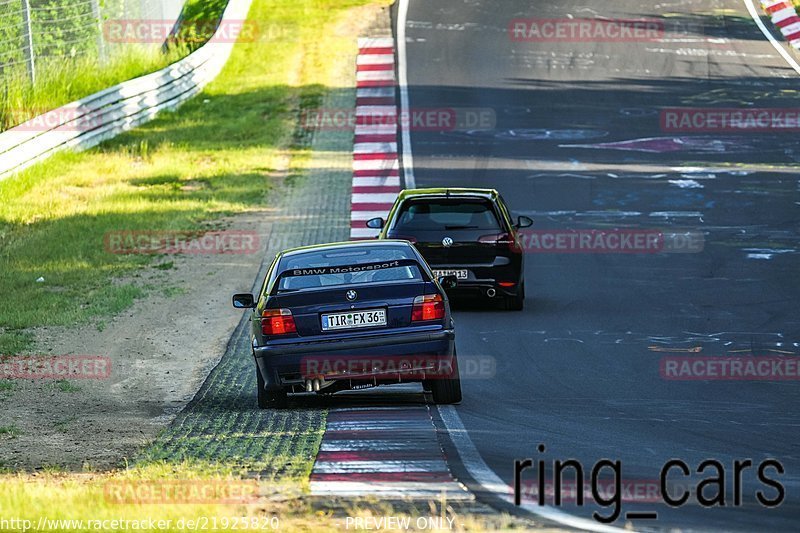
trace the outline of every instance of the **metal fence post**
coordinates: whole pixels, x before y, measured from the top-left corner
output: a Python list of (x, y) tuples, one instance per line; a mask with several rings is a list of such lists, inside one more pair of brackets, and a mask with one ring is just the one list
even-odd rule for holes
[(96, 19), (98, 27), (97, 48), (98, 46), (98, 59), (101, 64), (105, 63), (106, 57), (104, 26), (100, 9), (99, 0), (91, 0), (92, 16)]
[(26, 34), (24, 37), (24, 52), (28, 74), (31, 84), (35, 84), (36, 79), (35, 62), (35, 54), (33, 46), (33, 33), (32, 29), (30, 5), (29, 0), (21, 0), (22, 13), (24, 26)]

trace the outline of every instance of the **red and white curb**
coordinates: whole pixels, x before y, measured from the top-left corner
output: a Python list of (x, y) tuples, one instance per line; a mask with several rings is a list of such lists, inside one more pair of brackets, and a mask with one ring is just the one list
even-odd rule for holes
[(431, 500), (444, 498), (448, 500), (472, 500), (473, 496), (452, 477), (436, 435), (436, 430), (427, 406), (412, 407), (380, 407), (337, 409), (329, 412), (326, 431), (311, 476), (311, 495), (330, 497), (364, 497), (369, 496), (391, 499)]
[(394, 38), (365, 38), (358, 40), (356, 116), (352, 192), (351, 221), (351, 240), (375, 238), (379, 231), (365, 227), (366, 220), (377, 217), (386, 217), (400, 190), (397, 132), (397, 119)]
[(762, 6), (775, 25), (794, 49), (800, 50), (800, 17), (797, 12), (792, 0), (761, 0)]
[[(450, 474), (428, 406), (409, 407), (392, 406), (336, 409), (329, 413), (321, 447), (313, 468), (310, 481), (312, 495), (328, 497), (377, 497), (389, 499), (446, 500), (474, 500), (473, 495)], [(372, 217), (386, 217), (400, 191), (394, 42), (392, 38), (359, 38), (359, 54), (357, 60), (357, 91), (351, 215), (351, 240), (375, 238), (379, 232), (364, 225)]]

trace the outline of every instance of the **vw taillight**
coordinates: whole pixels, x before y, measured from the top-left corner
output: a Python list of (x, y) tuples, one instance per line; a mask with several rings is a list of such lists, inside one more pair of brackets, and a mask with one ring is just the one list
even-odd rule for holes
[(287, 309), (268, 309), (263, 311), (261, 322), (262, 334), (273, 336), (291, 334), (297, 331), (291, 310)]
[(437, 294), (420, 296), (415, 298), (412, 311), (412, 322), (422, 321), (439, 320), (443, 319), (445, 315), (444, 301), (441, 295)]

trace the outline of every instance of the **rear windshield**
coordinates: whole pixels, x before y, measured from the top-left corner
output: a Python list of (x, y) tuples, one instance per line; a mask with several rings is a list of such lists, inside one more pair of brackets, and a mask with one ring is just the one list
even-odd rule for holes
[[(311, 251), (286, 257), (281, 262), (279, 269), (282, 272), (301, 270), (302, 275), (280, 275), (277, 291), (301, 290), (302, 289), (382, 282), (415, 281), (424, 280), (417, 264), (392, 266), (394, 261), (417, 260), (410, 251), (397, 247), (370, 246), (353, 250), (333, 250)], [(338, 273), (315, 273), (314, 269), (321, 269), (327, 267), (344, 267), (345, 270), (349, 269), (358, 270), (359, 265), (376, 265), (368, 270)]]
[(467, 200), (463, 199), (412, 200), (405, 202), (401, 207), (393, 229), (414, 231), (415, 230), (452, 230), (465, 229), (498, 230), (500, 226), (493, 210), (491, 202), (479, 199)]

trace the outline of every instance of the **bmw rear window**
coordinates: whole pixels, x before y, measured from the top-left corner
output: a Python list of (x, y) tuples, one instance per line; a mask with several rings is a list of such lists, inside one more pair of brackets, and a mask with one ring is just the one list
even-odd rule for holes
[(500, 226), (491, 202), (483, 199), (471, 199), (455, 198), (453, 199), (426, 199), (406, 201), (400, 208), (393, 229), (410, 231), (419, 230), (452, 230), (465, 229), (488, 230), (498, 230)]
[[(305, 252), (288, 256), (282, 260), (279, 268), (282, 273), (278, 281), (277, 291), (286, 291), (359, 284), (385, 282), (423, 281), (422, 274), (411, 251), (395, 246), (369, 246), (356, 249), (334, 249)], [(341, 267), (342, 272), (332, 272), (324, 271), (330, 267)]]

